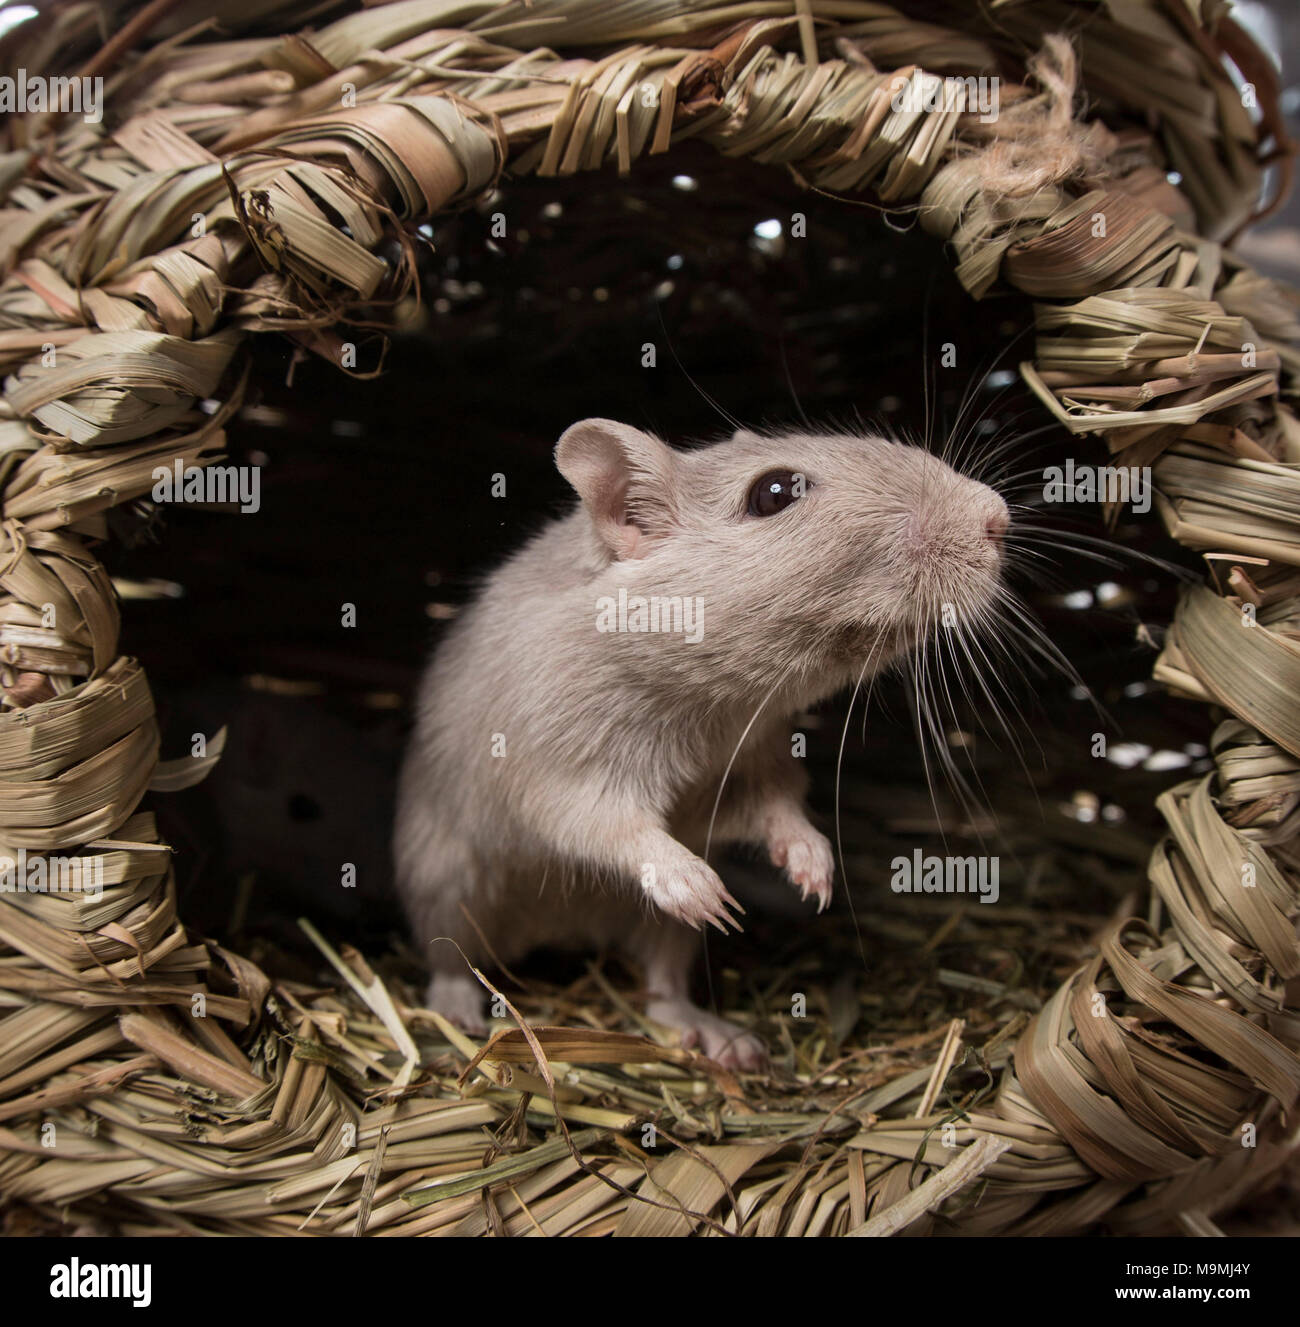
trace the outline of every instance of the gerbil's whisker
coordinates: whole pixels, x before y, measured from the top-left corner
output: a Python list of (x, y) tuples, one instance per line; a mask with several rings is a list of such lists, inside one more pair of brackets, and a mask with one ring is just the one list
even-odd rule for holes
[[(928, 708), (928, 724), (940, 763), (944, 770), (950, 786), (959, 798), (963, 813), (973, 828), (978, 825), (978, 812), (989, 800), (978, 771), (971, 761), (971, 774), (977, 787), (972, 787), (965, 774), (958, 765), (949, 741), (949, 729), (944, 719), (949, 720), (953, 731), (960, 726), (950, 692), (945, 683), (945, 698), (948, 703), (947, 716), (940, 707), (933, 683), (928, 658), (925, 671)], [(934, 667), (942, 674), (945, 642), (941, 638), (934, 642)]]
[(713, 806), (707, 832), (703, 858), (707, 863), (718, 813), (728, 778), (746, 739), (763, 710), (793, 670), (788, 666), (778, 677), (752, 714), (740, 736), (723, 772)]
[[(1064, 530), (1053, 527), (1014, 522), (1007, 536), (1027, 542), (1039, 542), (1051, 547), (1061, 548), (1105, 563), (1107, 554), (1118, 557), (1126, 556), (1149, 564), (1184, 582), (1197, 579), (1195, 574), (1187, 569), (1145, 552), (1072, 530)], [(1122, 562), (1110, 564), (1123, 566)]]
[[(972, 472), (972, 477), (998, 489), (1005, 482), (1005, 478), (994, 465), (1003, 463), (1010, 464), (1023, 457), (1025, 444), (1045, 435), (1060, 430), (1055, 420), (1028, 430), (1017, 428), (1018, 421), (1032, 411), (1022, 411), (1002, 426), (990, 439), (978, 458), (977, 468)], [(1044, 467), (1040, 466), (1026, 472), (1041, 475)]]
[(946, 847), (947, 837), (943, 817), (938, 804), (936, 786), (926, 734), (934, 744), (935, 759), (943, 766), (949, 786), (961, 805), (963, 812), (967, 810), (966, 794), (960, 774), (953, 766), (951, 755), (941, 737), (936, 740), (936, 727), (932, 711), (932, 700), (928, 690), (928, 653), (931, 642), (930, 623), (922, 620), (917, 647), (908, 659), (909, 667), (904, 678), (911, 696), (911, 712), (933, 811), (940, 836)]
[(741, 422), (723, 408), (690, 374), (678, 355), (674, 346), (665, 321), (661, 302), (656, 302), (656, 309), (667, 346), (676, 364), (689, 384), (700, 396), (733, 430), (740, 431), (744, 427)]
[[(1014, 696), (1005, 680), (993, 665), (985, 651), (981, 636), (959, 627), (954, 634), (954, 638), (969, 665), (976, 684), (991, 709), (999, 727), (1010, 743), (1023, 764), (1023, 751), (1019, 741), (1008, 722), (1001, 705), (985, 680), (985, 673), (978, 665), (972, 651), (976, 652), (1016, 715), (1020, 717)], [(993, 735), (981, 714), (979, 720), (981, 726), (989, 736)], [(979, 707), (972, 703), (972, 708), (978, 715)], [(994, 621), (991, 614), (985, 621)], [(990, 638), (996, 639), (995, 635), (989, 632)]]
[[(961, 471), (963, 467), (962, 463), (969, 447), (973, 444), (974, 429), (983, 412), (973, 411), (967, 420), (967, 414), (975, 404), (978, 393), (993, 368), (1006, 351), (1000, 346), (982, 361), (974, 374), (970, 376), (959, 406), (957, 415), (948, 431), (942, 459), (954, 469)], [(999, 389), (988, 403), (988, 409), (992, 410), (1010, 388), (1009, 384)]]
[(783, 370), (789, 392), (797, 414), (806, 427), (811, 430), (813, 426), (798, 397), (791, 372), (783, 329), (779, 335), (779, 345)]
[(1021, 661), (1007, 649), (1004, 637), (1010, 637), (1061, 675), (1085, 695), (1102, 721), (1111, 724), (1115, 721), (1101, 706), (1074, 666), (1045, 631), (1014, 592), (1004, 585), (1000, 588), (999, 605), (1004, 611), (998, 615), (999, 631), (992, 634), (989, 639), (996, 641), (1011, 665), (1019, 670)]
[[(974, 671), (978, 685), (988, 698), (999, 724), (1007, 735), (1029, 786), (1035, 788), (1023, 748), (1012, 732), (1002, 709), (985, 681), (986, 672), (991, 676), (1011, 707), (1012, 715), (1021, 726), (1025, 728), (1023, 708), (1017, 704), (1014, 694), (985, 648), (985, 642), (1006, 661), (1024, 685), (1028, 682), (1019, 660), (1006, 646), (1002, 633), (1009, 630), (1007, 614), (998, 610), (1005, 607), (1004, 601), (990, 606), (981, 623), (992, 628), (977, 635), (963, 636), (960, 640), (963, 650)], [(1031, 726), (1028, 730), (1042, 762), (1045, 757)], [(984, 668), (978, 668), (972, 649), (978, 654)]]
[[(842, 835), (841, 796), (844, 753), (853, 709), (865, 678), (885, 639), (885, 635), (881, 634), (876, 638), (854, 685), (846, 715), (837, 754), (836, 767), (834, 809), (834, 822), (836, 851), (841, 879), (864, 969), (867, 965), (864, 940), (853, 900), (844, 857)], [(864, 702), (864, 724), (866, 709), (870, 703), (876, 676), (873, 672)]]

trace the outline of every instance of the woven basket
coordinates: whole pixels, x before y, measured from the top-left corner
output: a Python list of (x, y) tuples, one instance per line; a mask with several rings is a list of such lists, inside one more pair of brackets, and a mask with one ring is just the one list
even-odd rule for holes
[[(247, 383), (246, 337), (274, 331), (349, 369), (348, 347), (410, 293), (418, 225), (490, 195), (503, 176), (626, 173), (686, 140), (786, 171), (808, 188), (915, 213), (974, 297), (1009, 285), (1035, 300), (1039, 337), (1023, 377), (1068, 431), (1101, 434), (1120, 464), (1156, 465), (1180, 441), (1212, 448), (1221, 471), (1300, 456), (1286, 398), (1298, 363), (1292, 307), (1221, 248), (1258, 214), (1264, 165), (1287, 158), (1270, 65), (1227, 17), (1202, 29), (1187, 6), (1080, 3), (927, 6), (924, 23), (870, 2), (406, 0), (355, 11), (346, 5), (217, 6), (152, 0), (104, 43), (95, 6), (54, 2), (3, 40), (4, 70), (103, 79), (103, 121), (31, 107), (8, 120), (0, 173), (3, 546), (1, 550), (0, 839), (8, 856), (57, 854), (104, 872), (102, 895), (0, 892), (0, 1195), (54, 1221), (77, 1214), (123, 1232), (260, 1233), (891, 1233), (897, 1229), (1026, 1234), (1209, 1227), (1209, 1217), (1269, 1181), (1289, 1154), (1300, 1082), (1300, 883), (1292, 802), (1223, 796), (1243, 758), (1295, 771), (1295, 582), (1264, 591), (1238, 575), (1184, 597), (1160, 677), (1236, 716), (1216, 743), (1217, 770), (1162, 797), (1169, 835), (1152, 849), (1149, 901), (1107, 927), (1096, 952), (1031, 1017), (993, 1031), (976, 1050), (996, 1089), (957, 1109), (942, 1091), (966, 1051), (959, 1021), (916, 1046), (883, 1082), (861, 1058), (787, 1090), (788, 1108), (693, 1056), (618, 1030), (514, 1030), (483, 1049), (390, 991), (358, 955), (321, 944), (341, 978), (334, 989), (295, 985), (188, 931), (178, 915), (169, 857), (144, 798), (194, 781), (216, 757), (162, 764), (148, 679), (119, 648), (118, 606), (102, 562), (108, 510), (148, 496), (156, 467), (215, 460)], [(1250, 524), (1205, 533), (1171, 499), (1161, 510), (1173, 535), (1197, 550), (1295, 563)], [(1101, 327), (1131, 348), (1090, 375), (1062, 368)], [(1000, 117), (948, 97), (944, 80), (1000, 79)], [(1225, 654), (1214, 615), (1254, 618), (1239, 655)], [(1246, 704), (1233, 682), (1246, 657), (1275, 691)], [(1251, 887), (1221, 869), (1226, 859), (1251, 865)], [(1300, 478), (1289, 472), (1291, 521), (1300, 520)]]

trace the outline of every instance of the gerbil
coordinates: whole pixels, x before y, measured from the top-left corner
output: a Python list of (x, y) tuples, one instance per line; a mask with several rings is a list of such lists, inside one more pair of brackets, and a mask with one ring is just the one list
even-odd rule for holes
[(427, 1002), (468, 1029), (482, 1031), (484, 992), (447, 936), (477, 965), (512, 961), (538, 945), (618, 945), (642, 966), (650, 1018), (682, 1029), (683, 1042), (730, 1066), (754, 1067), (764, 1054), (759, 1040), (691, 1003), (689, 977), (701, 927), (734, 925), (732, 898), (702, 854), (728, 842), (760, 845), (806, 898), (825, 908), (831, 894), (834, 852), (804, 810), (805, 774), (791, 747), (791, 716), (909, 652), (949, 612), (978, 619), (996, 595), (1009, 512), (1000, 496), (923, 449), (872, 436), (748, 433), (685, 452), (625, 424), (592, 418), (569, 427), (558, 443), (555, 463), (581, 500), (497, 569), (451, 629), (424, 677), (399, 792), (394, 850), (399, 888), (432, 973)]

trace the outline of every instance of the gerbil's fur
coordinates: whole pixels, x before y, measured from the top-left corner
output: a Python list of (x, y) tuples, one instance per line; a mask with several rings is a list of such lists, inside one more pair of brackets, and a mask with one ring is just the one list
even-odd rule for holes
[[(824, 907), (830, 898), (834, 854), (804, 810), (805, 774), (791, 751), (790, 716), (889, 664), (935, 627), (944, 611), (977, 618), (996, 594), (1008, 510), (999, 495), (923, 450), (871, 436), (745, 433), (686, 453), (621, 423), (589, 419), (568, 429), (557, 446), (556, 463), (582, 499), (576, 510), (549, 525), (494, 573), (442, 643), (420, 687), (415, 728), (401, 777), (395, 839), (397, 877), (414, 929), (433, 971), (428, 1002), (465, 1026), (483, 1028), (483, 992), (448, 937), (476, 964), (511, 961), (540, 945), (620, 944), (644, 968), (649, 1017), (683, 1028), (685, 1041), (732, 1065), (753, 1066), (762, 1054), (761, 1043), (691, 1004), (687, 985), (699, 927), (732, 923), (730, 894), (700, 854), (729, 841), (761, 845), (801, 891)], [(599, 630), (599, 612), (626, 596), (688, 597), (704, 609), (697, 631)], [(776, 471), (799, 476), (802, 496), (771, 516), (750, 515), (748, 498), (756, 481)]]

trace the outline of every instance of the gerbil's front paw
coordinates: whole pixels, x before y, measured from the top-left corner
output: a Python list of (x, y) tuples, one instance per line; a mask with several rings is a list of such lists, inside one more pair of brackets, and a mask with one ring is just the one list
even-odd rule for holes
[(647, 1014), (653, 1020), (681, 1030), (681, 1046), (686, 1049), (698, 1048), (710, 1059), (724, 1068), (752, 1072), (762, 1069), (767, 1060), (767, 1049), (759, 1038), (681, 998), (654, 999), (647, 1005)]
[(802, 900), (816, 899), (818, 913), (822, 911), (830, 904), (834, 871), (834, 853), (830, 840), (807, 823), (797, 827), (791, 827), (770, 839), (768, 845), (770, 856), (774, 865), (783, 868), (790, 881), (799, 888)]
[(701, 859), (686, 853), (682, 858), (665, 864), (647, 863), (642, 870), (642, 884), (649, 899), (667, 915), (697, 930), (707, 923), (725, 934), (728, 924), (740, 932), (741, 926), (729, 910), (745, 911), (726, 889), (716, 872)]

